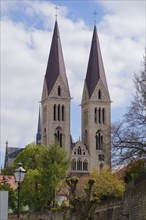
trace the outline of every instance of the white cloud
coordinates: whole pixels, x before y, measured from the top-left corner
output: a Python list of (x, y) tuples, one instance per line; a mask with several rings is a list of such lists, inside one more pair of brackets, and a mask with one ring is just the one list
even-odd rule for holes
[(132, 93), (134, 92), (133, 83), (132, 79), (135, 72), (138, 71), (144, 53), (145, 41), (145, 1), (103, 1), (99, 3), (104, 7), (105, 11), (105, 15), (99, 24), (99, 33), (101, 33), (101, 45), (103, 53), (105, 67), (110, 89), (111, 99), (114, 100), (113, 109), (122, 105), (126, 106), (131, 97)]
[[(23, 147), (30, 142), (34, 141), (37, 127), (38, 106), (41, 96), (44, 74), (45, 74), (52, 35), (52, 31), (54, 23), (55, 4), (48, 2), (37, 2), (25, 1), (24, 6), (25, 20), (13, 21), (8, 12), (11, 10), (18, 10), (19, 6), (15, 1), (11, 6), (4, 4), (3, 16), (1, 22), (1, 52), (2, 56), (1, 60), (2, 86), (2, 143), (3, 148), (6, 140), (9, 140), (11, 146)], [(136, 2), (119, 4), (114, 1), (113, 3), (106, 1), (101, 3), (105, 10), (105, 14), (102, 18), (98, 25), (99, 36), (110, 94), (113, 101), (113, 111), (120, 111), (120, 106), (126, 106), (130, 98), (133, 91), (133, 85), (132, 80), (133, 74), (138, 68), (144, 52), (144, 12), (143, 5)], [(68, 8), (60, 6), (58, 13), (59, 19), (59, 26), (63, 51), (68, 79), (71, 92), (71, 96), (75, 99), (71, 100), (78, 105), (80, 104), (87, 67), (91, 42), (92, 36), (92, 31), (86, 25), (83, 20), (79, 20), (73, 21), (68, 18)], [(27, 25), (31, 18), (31, 25)]]

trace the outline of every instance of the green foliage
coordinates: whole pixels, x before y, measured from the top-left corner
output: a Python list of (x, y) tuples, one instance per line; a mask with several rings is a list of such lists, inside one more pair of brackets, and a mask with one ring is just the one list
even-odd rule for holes
[(66, 153), (64, 149), (59, 147), (57, 143), (53, 144), (47, 148), (43, 145), (30, 144), (23, 150), (15, 160), (14, 163), (15, 168), (19, 162), (22, 162), (24, 167), (27, 171), (26, 176), (23, 183), (21, 191), (21, 200), (24, 205), (28, 205), (30, 209), (35, 210), (39, 210), (44, 206), (48, 204), (53, 203), (54, 205), (55, 193), (59, 185), (61, 180), (64, 178), (68, 168), (69, 164), (69, 162), (66, 158)]
[(21, 190), (21, 200), (24, 206), (28, 205), (31, 210), (39, 210), (43, 203), (41, 193), (42, 186), (40, 184), (40, 175), (38, 170), (36, 168), (35, 170), (29, 169), (27, 172), (24, 182), (22, 183)]
[(112, 174), (110, 170), (103, 170), (99, 172), (98, 170), (94, 170), (90, 175), (91, 176), (81, 177), (77, 179), (73, 177), (66, 180), (66, 182), (69, 187), (69, 204), (71, 208), (72, 212), (76, 212), (77, 216), (77, 219), (83, 220), (91, 218), (91, 210), (93, 213), (93, 209), (95, 209), (96, 205), (93, 205), (100, 201), (106, 198), (110, 198), (121, 197), (124, 191), (124, 183), (118, 179), (117, 175), (116, 174)]
[(8, 203), (9, 209), (10, 207), (13, 211), (16, 207), (17, 201), (17, 198), (16, 191), (15, 191), (8, 185), (0, 185), (0, 190), (4, 190), (8, 191)]
[(95, 182), (94, 181), (93, 192), (94, 197), (97, 197), (98, 199), (102, 199), (106, 197), (121, 197), (124, 191), (124, 183), (120, 180), (118, 178), (116, 174), (111, 173), (111, 171), (109, 170), (103, 170), (99, 172), (98, 170), (94, 170), (92, 174), (90, 176)]
[(1, 171), (1, 175), (13, 175), (13, 169), (14, 171), (13, 166), (9, 166), (7, 167), (2, 169)]
[(145, 169), (146, 159), (140, 159), (135, 161), (134, 161), (129, 164), (128, 166), (129, 174), (132, 180), (133, 179), (134, 179), (141, 175), (143, 172), (144, 174)]
[[(69, 166), (69, 161), (65, 158), (67, 157), (66, 153), (64, 149), (59, 147), (60, 146), (56, 143), (54, 144), (53, 144), (48, 148), (45, 149), (42, 155), (41, 162), (41, 167), (42, 167), (40, 171), (41, 177), (41, 184), (48, 187), (47, 188), (47, 189), (42, 190), (42, 192), (47, 199), (52, 201), (52, 199), (54, 203), (54, 195), (56, 190), (59, 185), (60, 181), (65, 177), (66, 173), (67, 170)], [(46, 193), (47, 191), (47, 195)]]
[(33, 169), (38, 169), (40, 166), (41, 155), (42, 153), (46, 148), (44, 145), (38, 145), (34, 143), (27, 145), (24, 150), (20, 153), (14, 161), (14, 165), (15, 169), (17, 167), (19, 162), (21, 162), (25, 168), (26, 170)]
[(71, 201), (74, 200), (82, 201), (95, 200), (100, 200), (106, 197), (121, 197), (124, 191), (124, 182), (120, 180), (119, 179), (117, 175), (109, 170), (103, 170), (105, 169), (101, 170), (103, 171), (95, 170), (87, 177), (85, 177), (79, 178), (77, 183), (74, 188), (74, 182), (72, 182), (72, 180), (73, 178), (70, 179), (69, 178), (67, 183), (70, 188), (70, 197)]

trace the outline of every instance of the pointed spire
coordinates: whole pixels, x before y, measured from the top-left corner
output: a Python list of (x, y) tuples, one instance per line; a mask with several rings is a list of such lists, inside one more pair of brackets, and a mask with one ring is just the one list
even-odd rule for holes
[(91, 47), (89, 59), (88, 66), (87, 70), (86, 79), (85, 79), (89, 95), (89, 97), (91, 97), (94, 90), (97, 84), (99, 79), (101, 79), (104, 85), (107, 90), (108, 92), (108, 90), (105, 73), (103, 64), (101, 52), (100, 48), (99, 41), (97, 33), (96, 25), (95, 24), (93, 34)]
[(40, 110), (40, 106), (39, 108), (39, 112), (38, 123), (38, 127), (36, 137), (36, 144), (41, 144), (41, 119)]
[(6, 141), (6, 145), (5, 156), (4, 167), (5, 169), (8, 165), (8, 147), (9, 149), (8, 145), (8, 141)]
[(45, 78), (46, 79), (46, 83), (48, 92), (48, 96), (49, 95), (59, 75), (61, 75), (62, 78), (65, 84), (68, 91), (69, 91), (68, 83), (66, 75), (66, 73), (63, 56), (61, 44), (59, 32), (57, 20), (56, 19), (54, 30), (52, 41), (49, 58), (48, 61)]

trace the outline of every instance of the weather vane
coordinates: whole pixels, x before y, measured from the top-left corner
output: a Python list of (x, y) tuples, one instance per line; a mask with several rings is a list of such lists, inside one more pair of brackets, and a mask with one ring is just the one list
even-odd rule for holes
[(56, 16), (56, 20), (57, 22), (58, 12), (57, 14), (58, 10), (58, 7), (56, 5), (55, 9), (56, 11), (55, 18)]
[(94, 14), (94, 25), (96, 25), (96, 21), (97, 15), (96, 9), (93, 14)]

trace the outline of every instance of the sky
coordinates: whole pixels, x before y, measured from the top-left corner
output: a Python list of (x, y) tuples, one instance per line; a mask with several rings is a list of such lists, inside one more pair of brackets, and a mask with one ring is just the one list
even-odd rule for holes
[[(0, 22), (1, 32), (0, 44), (1, 52), (0, 60), (1, 88), (1, 149), (1, 159), (0, 163), (3, 167), (5, 151), (5, 144), (7, 140), (10, 147), (25, 147), (26, 145), (35, 141), (37, 128), (38, 119), (39, 103), (41, 99), (43, 83), (45, 73), (48, 59), (56, 15), (56, 5), (57, 7), (57, 17), (67, 75), (72, 99), (71, 102), (71, 133), (74, 141), (78, 140), (81, 135), (81, 115), (80, 106), (88, 62), (95, 19), (99, 38), (103, 61), (106, 74), (109, 91), (112, 103), (111, 106), (111, 120), (112, 122), (121, 120), (132, 98), (135, 91), (133, 81), (134, 73), (138, 72), (141, 67), (144, 53), (146, 46), (145, 22), (146, 16), (146, 0), (122, 0), (91, 1), (83, 0), (62, 1), (36, 0), (19, 1), (11, 0), (1, 0), (0, 4), (1, 16)], [(96, 16), (93, 14), (96, 10)]]

